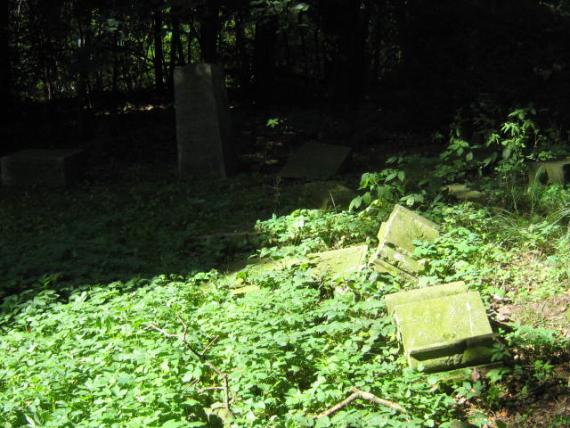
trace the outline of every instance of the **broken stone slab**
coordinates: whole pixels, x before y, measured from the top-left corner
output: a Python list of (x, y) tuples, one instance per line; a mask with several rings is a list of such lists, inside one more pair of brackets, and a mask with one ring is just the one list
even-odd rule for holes
[(29, 149), (5, 156), (1, 160), (2, 182), (3, 186), (20, 187), (40, 186), (51, 187), (64, 187), (71, 184), (79, 178), (84, 168), (83, 153), (82, 149)]
[(231, 142), (231, 124), (223, 71), (221, 67), (212, 64), (200, 63), (175, 68), (174, 75), (175, 100), (179, 174), (182, 179), (198, 176), (209, 176), (226, 177), (233, 172), (235, 164), (234, 151)]
[(460, 281), (439, 285), (420, 288), (392, 294), (385, 296), (386, 307), (389, 315), (392, 315), (396, 306), (415, 302), (419, 302), (431, 299), (465, 293), (468, 289), (464, 281)]
[(311, 142), (305, 144), (296, 152), (291, 157), (281, 171), (279, 175), (286, 178), (296, 178), (327, 179), (336, 174), (346, 161), (351, 151), (351, 147)]
[(382, 223), (378, 235), (380, 245), (386, 245), (398, 248), (402, 252), (406, 252), (411, 255), (415, 248), (414, 241), (433, 241), (439, 237), (439, 231), (437, 225), (431, 221), (420, 215), (397, 204), (386, 222)]
[(366, 258), (368, 250), (368, 245), (359, 245), (346, 248), (318, 253), (309, 255), (309, 260), (315, 263), (315, 271), (322, 275), (342, 276), (357, 272), (366, 267)]
[(483, 198), (484, 194), (481, 192), (476, 190), (472, 190), (468, 185), (464, 184), (451, 184), (444, 187), (443, 190), (447, 192), (451, 196), (460, 201), (479, 201)]
[(387, 307), (393, 317), (410, 367), (417, 368), (421, 365), (427, 371), (437, 371), (487, 363), (491, 361), (493, 334), (479, 292), (464, 291), (465, 285), (461, 283), (455, 283), (398, 293), (386, 297)]
[(564, 185), (570, 183), (570, 158), (567, 159), (537, 162), (530, 164), (529, 169), (529, 184), (538, 184), (542, 185), (553, 184)]
[(386, 243), (381, 243), (372, 260), (372, 263), (376, 271), (389, 273), (399, 275), (406, 274), (412, 278), (423, 269), (423, 264), (419, 262), (407, 254), (400, 252), (396, 249), (388, 246)]
[(309, 254), (306, 258), (297, 257), (293, 257), (251, 265), (246, 268), (249, 272), (255, 274), (262, 274), (287, 269), (302, 263), (306, 263), (313, 265), (312, 269), (315, 274), (320, 275), (342, 276), (357, 272), (366, 267), (366, 258), (368, 249), (367, 245), (359, 245), (350, 247), (322, 252)]

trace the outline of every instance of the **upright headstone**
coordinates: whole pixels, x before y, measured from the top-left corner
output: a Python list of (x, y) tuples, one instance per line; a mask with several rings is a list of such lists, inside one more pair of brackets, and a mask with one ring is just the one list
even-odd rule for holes
[(178, 166), (180, 177), (184, 179), (193, 176), (210, 176), (225, 177), (231, 174), (235, 164), (233, 150), (230, 139), (231, 133), (231, 126), (224, 80), (223, 70), (217, 65), (203, 63), (174, 68), (174, 75), (176, 119), (177, 126)]
[(20, 187), (40, 186), (51, 187), (63, 187), (70, 184), (81, 175), (83, 167), (83, 151), (79, 149), (28, 149), (1, 158), (1, 170), (2, 182), (3, 186)]

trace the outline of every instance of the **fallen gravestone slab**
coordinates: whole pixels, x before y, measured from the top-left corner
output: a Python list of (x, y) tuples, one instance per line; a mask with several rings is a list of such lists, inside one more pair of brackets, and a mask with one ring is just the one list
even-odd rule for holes
[(529, 180), (530, 184), (542, 184), (540, 185), (553, 184), (564, 185), (570, 183), (570, 159), (565, 159), (561, 160), (544, 161), (531, 164), (529, 170)]
[(230, 140), (231, 132), (231, 126), (224, 80), (223, 70), (218, 66), (211, 64), (191, 64), (186, 66), (175, 68), (174, 73), (176, 120), (177, 128), (178, 164), (179, 174), (182, 179), (194, 176), (212, 176), (225, 177), (231, 174), (234, 168), (234, 155)]
[(306, 263), (313, 265), (313, 269), (316, 274), (337, 276), (348, 274), (359, 271), (366, 265), (367, 245), (359, 245), (341, 249), (309, 254), (306, 258), (293, 257), (252, 265), (248, 267), (249, 271), (255, 274), (275, 271), (287, 269), (299, 264)]
[(414, 280), (416, 275), (423, 269), (423, 265), (412, 257), (415, 247), (414, 241), (432, 241), (439, 237), (439, 232), (436, 224), (425, 218), (397, 204), (386, 222), (382, 223), (378, 234), (379, 246), (371, 261), (372, 265), (376, 271), (404, 277), (409, 280)]
[(304, 145), (296, 152), (293, 154), (280, 173), (280, 176), (287, 178), (297, 178), (326, 179), (336, 174), (340, 169), (348, 157), (351, 151), (350, 147), (317, 143), (312, 142)]
[(378, 235), (379, 243), (395, 247), (407, 252), (411, 255), (415, 249), (414, 241), (433, 241), (439, 237), (439, 232), (436, 224), (418, 214), (399, 205), (396, 205), (388, 220), (381, 225)]
[(454, 283), (398, 293), (386, 297), (387, 307), (393, 317), (410, 367), (417, 368), (421, 365), (427, 371), (440, 371), (488, 363), (491, 359), (493, 333), (480, 297), (478, 292), (465, 291), (465, 285), (461, 283)]
[(10, 155), (4, 156), (1, 160), (2, 182), (4, 186), (21, 187), (37, 186), (56, 187), (64, 187), (70, 184), (79, 177), (83, 169), (83, 151), (79, 149), (31, 149), (18, 152)]
[(460, 201), (479, 201), (483, 198), (484, 194), (479, 191), (470, 189), (466, 184), (450, 184), (443, 188), (449, 195)]

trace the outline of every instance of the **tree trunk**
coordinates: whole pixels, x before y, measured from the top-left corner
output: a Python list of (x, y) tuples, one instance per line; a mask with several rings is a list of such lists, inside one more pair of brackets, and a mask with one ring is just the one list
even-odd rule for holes
[(200, 24), (200, 42), (202, 53), (202, 58), (205, 63), (216, 63), (218, 59), (217, 50), (217, 45), (220, 22), (219, 16), (220, 10), (220, 0), (208, 0), (206, 3), (205, 11)]
[(0, 19), (0, 93), (5, 104), (8, 108), (7, 112), (11, 112), (10, 105), (11, 107), (11, 81), (10, 70), (11, 72), (10, 63), (10, 51), (8, 34), (9, 12), (9, 2), (5, 2), (2, 8)]
[(270, 100), (274, 81), (275, 65), (275, 49), (277, 38), (277, 32), (278, 24), (276, 16), (261, 20), (256, 25), (254, 43), (254, 88), (255, 98), (258, 103), (265, 103)]
[(250, 66), (246, 43), (246, 39), (244, 25), (245, 18), (244, 18), (242, 10), (239, 10), (235, 18), (235, 26), (236, 48), (238, 56), (237, 63), (238, 61), (238, 77), (241, 90), (244, 96), (249, 92), (250, 86)]
[(162, 10), (159, 8), (155, 10), (153, 20), (154, 55), (153, 62), (154, 67), (155, 83), (156, 90), (161, 93), (164, 88), (164, 64), (163, 41), (163, 19)]

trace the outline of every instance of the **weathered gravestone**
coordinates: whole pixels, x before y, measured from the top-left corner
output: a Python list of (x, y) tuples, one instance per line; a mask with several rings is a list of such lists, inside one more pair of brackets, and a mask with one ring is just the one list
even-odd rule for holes
[[(306, 258), (296, 258), (292, 257), (250, 266), (247, 269), (250, 273), (257, 274), (269, 273), (290, 268), (303, 263), (307, 263), (312, 264), (311, 273), (317, 276), (329, 275), (336, 278), (345, 276), (359, 271), (366, 266), (366, 258), (368, 250), (368, 245), (358, 245), (355, 246), (334, 250), (310, 254)], [(240, 287), (232, 290), (232, 293), (238, 295), (248, 293), (257, 290), (258, 286), (252, 286)]]
[(5, 156), (1, 160), (2, 182), (4, 186), (23, 187), (36, 186), (57, 187), (63, 187), (70, 184), (80, 176), (83, 168), (83, 151), (79, 149), (29, 149)]
[(402, 292), (386, 296), (386, 303), (388, 311), (393, 317), (410, 367), (417, 368), (421, 365), (427, 371), (441, 371), (482, 364), (490, 363), (493, 340), (493, 333), (482, 302), (479, 293), (468, 291), (464, 283), (460, 282)]
[(177, 67), (174, 71), (175, 99), (177, 130), (178, 162), (179, 176), (184, 179), (194, 176), (212, 176), (225, 177), (231, 174), (235, 165), (234, 152), (230, 141), (231, 133), (231, 125), (225, 88), (223, 71), (219, 66), (211, 64), (192, 64), (182, 67)]
[(562, 160), (558, 160), (538, 162), (531, 164), (529, 168), (529, 180), (530, 184), (542, 184), (540, 185), (553, 184), (564, 185), (570, 183), (570, 159), (564, 159)]
[(378, 234), (379, 246), (372, 260), (372, 264), (377, 271), (390, 273), (396, 275), (401, 275), (409, 279), (413, 279), (415, 275), (424, 267), (412, 257), (415, 247), (414, 241), (432, 241), (439, 237), (439, 232), (436, 224), (425, 218), (397, 204), (386, 222), (382, 223)]
[(340, 169), (347, 159), (351, 151), (350, 147), (311, 142), (304, 145), (296, 152), (293, 154), (280, 173), (281, 177), (290, 178), (326, 179), (336, 174)]

